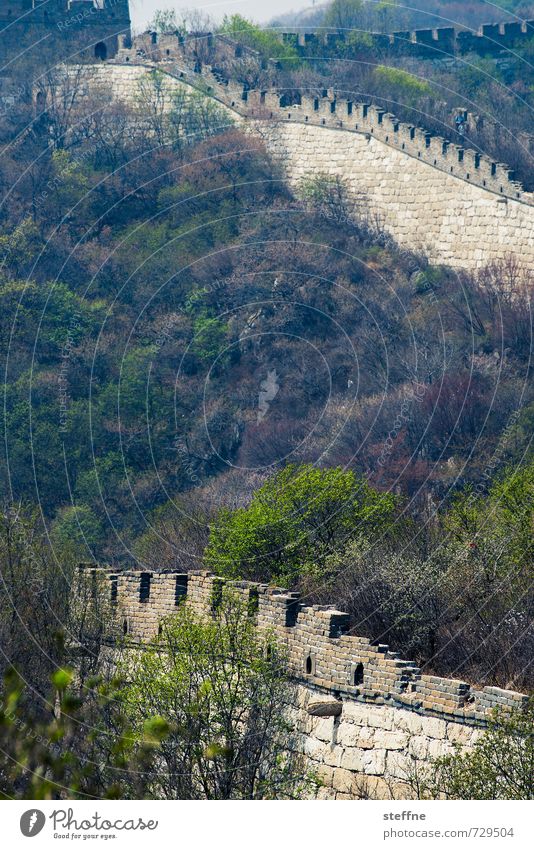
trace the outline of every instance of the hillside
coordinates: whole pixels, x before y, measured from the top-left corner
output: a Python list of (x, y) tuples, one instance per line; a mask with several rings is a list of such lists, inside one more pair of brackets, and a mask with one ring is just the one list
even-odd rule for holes
[[(388, 31), (399, 30), (405, 27), (431, 27), (453, 25), (476, 27), (485, 22), (512, 20), (516, 17), (529, 18), (533, 13), (533, 4), (527, 0), (501, 0), (497, 3), (491, 3), (486, 0), (469, 0), (465, 3), (460, 0), (413, 0), (408, 4), (386, 3), (384, 9), (376, 9), (377, 3), (361, 4), (360, 16), (362, 25), (369, 28)], [(270, 22), (272, 26), (315, 28), (324, 25), (329, 5), (326, 3), (306, 8), (300, 11), (278, 16)]]
[[(132, 38), (127, 0), (83, 3), (56, 2), (1, 12), (0, 131), (0, 350), (3, 414), (0, 473), (0, 799), (36, 799), (16, 823), (24, 838), (47, 824), (41, 808), (47, 801), (144, 800), (521, 800), (533, 798), (534, 508), (533, 296), (534, 292), (533, 45), (528, 24), (465, 30), (488, 11), (488, 2), (370, 3), (341, 0), (282, 24), (318, 26), (320, 33), (279, 32), (232, 13), (212, 32), (201, 13), (157, 12), (149, 31)], [(456, 15), (461, 31), (418, 29)], [(85, 819), (78, 831), (96, 839), (98, 828)], [(534, 13), (509, 0), (508, 15)], [(380, 31), (417, 26), (392, 38)]]
[[(480, 630), (468, 615), (462, 640), (449, 638), (464, 585), (476, 579), (475, 608), (492, 604), (486, 642), (498, 621), (522, 611), (531, 603), (523, 594), (530, 563), (514, 551), (500, 552), (498, 586), (506, 582), (510, 593), (495, 607), (495, 583), (486, 580), (484, 563), (504, 531), (521, 539), (530, 506), (512, 530), (504, 513), (495, 535), (486, 524), (499, 487), (528, 490), (531, 471), (500, 481), (505, 471), (529, 458), (533, 395), (530, 374), (530, 278), (511, 260), (470, 273), (454, 272), (398, 248), (367, 216), (352, 209), (342, 181), (318, 175), (290, 191), (259, 138), (243, 135), (202, 95), (176, 105), (162, 120), (130, 132), (137, 106), (108, 105), (104, 112), (82, 99), (63, 124), (54, 108), (41, 116), (23, 146), (11, 143), (27, 118), (22, 109), (5, 120), (1, 181), (11, 203), (3, 205), (2, 328), (5, 376), (5, 452), (2, 465), (3, 486), (14, 502), (39, 506), (56, 550), (86, 560), (195, 568), (207, 558), (218, 571), (288, 580), (315, 597), (343, 603), (353, 612), (357, 629), (375, 639), (383, 635), (441, 672), (459, 667), (490, 680), (519, 675), (528, 641), (510, 645), (510, 662), (498, 671), (492, 658), (503, 642), (479, 654)], [(396, 495), (378, 525), (361, 525), (359, 514), (315, 541), (313, 553), (290, 554), (305, 531), (291, 526), (282, 558), (264, 562), (261, 516), (253, 505), (276, 472), (311, 468), (340, 469), (382, 492)], [(364, 550), (367, 562), (376, 562), (375, 585), (356, 607), (345, 565), (347, 556), (357, 564)], [(249, 508), (260, 523), (260, 539), (241, 548), (240, 518)], [(464, 577), (449, 583), (449, 562), (460, 562), (476, 539)], [(420, 605), (422, 628), (407, 632), (402, 609)], [(312, 504), (327, 481), (320, 475), (302, 494)], [(407, 572), (416, 600), (408, 601), (397, 582)], [(335, 491), (325, 501), (326, 517), (337, 515)], [(475, 486), (473, 496), (453, 506), (453, 496)], [(153, 147), (158, 127), (166, 144)], [(374, 593), (390, 599), (376, 609)], [(54, 148), (48, 142), (51, 132), (59, 133)], [(271, 520), (278, 527), (276, 499)]]

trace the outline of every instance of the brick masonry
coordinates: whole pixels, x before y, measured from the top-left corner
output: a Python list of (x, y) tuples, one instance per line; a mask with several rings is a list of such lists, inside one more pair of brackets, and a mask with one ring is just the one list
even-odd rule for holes
[(274, 91), (244, 91), (242, 86), (224, 79), (207, 65), (198, 74), (188, 69), (181, 42), (171, 35), (152, 45), (122, 47), (113, 61), (93, 68), (94, 80), (110, 85), (114, 97), (123, 101), (135, 98), (141, 79), (156, 69), (162, 72), (168, 93), (184, 86), (198, 88), (225, 105), (242, 128), (260, 136), (275, 159), (280, 163), (289, 182), (296, 187), (306, 178), (320, 174), (342, 178), (352, 199), (367, 208), (369, 215), (405, 249), (426, 254), (431, 262), (458, 268), (474, 269), (512, 257), (527, 268), (534, 265), (534, 194), (525, 191), (507, 166), (422, 129), (399, 122), (395, 116), (369, 104), (340, 99), (333, 90), (315, 98), (303, 92), (294, 95), (295, 104), (286, 104), (287, 96)]
[(405, 798), (409, 793), (406, 780), (430, 760), (452, 751), (455, 744), (470, 747), (486, 725), (490, 711), (499, 706), (519, 706), (528, 698), (522, 694), (493, 687), (474, 688), (466, 682), (422, 674), (416, 664), (403, 659), (386, 645), (374, 645), (367, 639), (349, 633), (349, 615), (330, 607), (305, 606), (297, 593), (250, 582), (227, 582), (205, 571), (182, 574), (174, 572), (150, 572), (97, 570), (104, 580), (104, 592), (110, 596), (117, 636), (135, 647), (157, 636), (163, 618), (176, 612), (178, 604), (187, 603), (200, 616), (210, 616), (228, 586), (247, 601), (258, 628), (273, 633), (287, 655), (294, 698), (288, 714), (294, 728), (291, 745), (305, 756), (307, 766), (321, 781), (317, 797), (328, 799), (368, 796), (372, 798)]

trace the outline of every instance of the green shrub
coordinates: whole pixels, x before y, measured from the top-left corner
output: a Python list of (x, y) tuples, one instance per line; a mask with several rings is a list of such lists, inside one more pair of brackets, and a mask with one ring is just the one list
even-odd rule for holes
[(206, 563), (220, 574), (235, 578), (294, 581), (299, 575), (322, 571), (327, 555), (348, 539), (382, 533), (390, 527), (395, 515), (396, 502), (393, 495), (373, 490), (362, 477), (340, 468), (318, 469), (311, 465), (296, 466), (290, 465), (272, 477), (255, 493), (249, 506), (235, 511), (223, 511), (211, 529), (210, 539), (206, 552)]

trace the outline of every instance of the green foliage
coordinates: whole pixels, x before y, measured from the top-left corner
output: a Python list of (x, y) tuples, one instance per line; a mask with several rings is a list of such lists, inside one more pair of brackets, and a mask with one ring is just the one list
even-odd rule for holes
[(432, 92), (432, 87), (428, 81), (421, 79), (410, 73), (402, 69), (383, 65), (378, 65), (373, 72), (376, 79), (379, 83), (387, 87), (402, 103), (415, 105), (421, 96), (429, 96)]
[(475, 743), (472, 751), (462, 752), (459, 747), (457, 753), (439, 759), (435, 762), (432, 775), (422, 781), (418, 795), (423, 798), (439, 798), (465, 800), (534, 800), (534, 696), (525, 705), (509, 711), (503, 709), (494, 713), (487, 729)]
[(341, 53), (343, 55), (351, 56), (355, 52), (361, 50), (368, 50), (372, 48), (374, 43), (372, 35), (367, 32), (355, 30), (351, 30), (345, 33), (343, 41), (337, 48)]
[(473, 98), (480, 97), (491, 91), (491, 83), (495, 83), (503, 82), (503, 78), (501, 73), (495, 63), (492, 59), (475, 56), (470, 58), (468, 63), (463, 64), (458, 73), (458, 84), (462, 92), (466, 98)]
[(178, 20), (176, 9), (157, 9), (148, 25), (149, 30), (162, 34), (180, 32), (184, 32), (185, 28)]
[(362, 13), (364, 6), (363, 0), (333, 0), (328, 7), (325, 15), (324, 22), (324, 26), (335, 28), (341, 33), (362, 25)]
[(52, 524), (51, 533), (52, 543), (63, 556), (67, 555), (74, 558), (84, 559), (89, 558), (98, 550), (98, 545), (102, 535), (102, 528), (99, 520), (90, 507), (85, 504), (61, 508)]
[(72, 683), (74, 672), (70, 669), (58, 669), (52, 677), (53, 690), (49, 694), (48, 709), (35, 716), (28, 710), (28, 701), (34, 699), (34, 695), (15, 670), (9, 669), (4, 679), (0, 703), (0, 799), (32, 799), (36, 800), (101, 798), (108, 799), (131, 798), (150, 798), (147, 777), (157, 772), (158, 751), (168, 731), (168, 725), (158, 717), (149, 718), (140, 732), (134, 731), (117, 707), (124, 682), (116, 678), (107, 683), (100, 678), (90, 679), (82, 691), (74, 690)]
[[(436, 654), (440, 637), (440, 616), (445, 609), (453, 618), (456, 614), (456, 596), (460, 583), (453, 579), (449, 571), (452, 553), (446, 544), (424, 556), (410, 538), (414, 530), (405, 522), (397, 525), (395, 534), (385, 542), (378, 542), (374, 536), (368, 541), (355, 540), (329, 557), (325, 565), (325, 580), (319, 593), (319, 601), (330, 601), (349, 613), (358, 626), (358, 633), (364, 633), (372, 639), (378, 633), (383, 641), (395, 647), (402, 646), (403, 656), (423, 663)], [(444, 640), (451, 636), (446, 631)]]
[(334, 547), (351, 538), (363, 538), (384, 533), (390, 528), (395, 516), (396, 500), (391, 494), (377, 492), (353, 472), (338, 468), (318, 469), (311, 465), (296, 466), (290, 465), (272, 477), (254, 493), (250, 505), (235, 511), (223, 511), (212, 527), (205, 557), (208, 565), (220, 574), (228, 577), (294, 581), (299, 574), (322, 573), (325, 559)]
[(220, 32), (257, 51), (266, 58), (273, 58), (278, 60), (291, 61), (291, 67), (296, 67), (299, 60), (298, 52), (290, 45), (284, 44), (278, 34), (262, 28), (258, 25), (238, 14), (234, 14), (230, 16), (225, 15), (220, 28)]
[(35, 259), (42, 245), (37, 226), (30, 216), (26, 216), (10, 233), (0, 232), (0, 253), (2, 260), (2, 273), (11, 272), (10, 276), (20, 277)]
[[(487, 497), (476, 495), (472, 490), (468, 490), (457, 498), (447, 517), (447, 526), (461, 545), (465, 546), (473, 559), (480, 559), (495, 578), (513, 579), (513, 585), (516, 581), (527, 580), (534, 563), (534, 539), (532, 533), (534, 514), (534, 462), (524, 466), (507, 470), (492, 483)], [(511, 588), (507, 579), (507, 591)]]
[(194, 326), (193, 351), (202, 360), (211, 362), (219, 356), (224, 345), (227, 336), (228, 328), (226, 323), (217, 318), (212, 318), (205, 316), (200, 316), (195, 319)]
[(288, 695), (283, 659), (271, 637), (259, 635), (245, 603), (238, 595), (222, 593), (212, 620), (198, 619), (187, 605), (182, 605), (176, 615), (164, 621), (161, 634), (146, 650), (124, 661), (124, 673), (129, 682), (121, 696), (121, 703), (137, 734), (149, 735), (161, 742), (161, 766), (157, 775), (151, 776), (151, 792), (159, 798), (202, 799), (248, 799), (289, 798), (299, 794), (304, 778), (295, 769), (286, 747), (289, 728), (283, 716)]

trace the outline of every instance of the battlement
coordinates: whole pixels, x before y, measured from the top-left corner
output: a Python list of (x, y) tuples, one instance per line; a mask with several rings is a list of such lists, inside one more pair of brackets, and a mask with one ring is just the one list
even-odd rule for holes
[[(473, 53), (482, 56), (494, 56), (509, 49), (520, 47), (534, 37), (534, 20), (483, 23), (477, 30), (466, 27), (448, 27), (425, 28), (387, 33), (362, 33), (370, 42), (370, 48), (389, 52), (395, 55), (406, 55), (437, 60), (451, 56)], [(337, 49), (348, 41), (347, 34), (318, 29), (309, 33), (302, 30), (281, 32), (280, 36), (283, 42), (292, 46), (303, 56), (321, 55), (330, 49)], [(357, 42), (352, 48), (349, 43), (347, 47), (348, 53), (352, 49), (355, 53), (359, 50)]]
[(160, 37), (155, 33), (150, 33), (135, 40), (131, 47), (121, 46), (113, 64), (153, 66), (187, 84), (198, 85), (244, 119), (284, 123), (296, 123), (327, 128), (365, 136), (369, 140), (374, 139), (453, 177), (479, 186), (490, 192), (534, 206), (534, 194), (526, 191), (515, 178), (514, 171), (504, 163), (496, 162), (486, 155), (467, 148), (446, 137), (433, 134), (421, 127), (402, 122), (394, 115), (370, 103), (354, 101), (339, 95), (334, 89), (323, 90), (319, 96), (309, 92), (249, 89), (241, 84), (228, 79), (215, 67), (205, 64), (192, 70), (187, 67), (188, 56), (183, 37), (171, 34)]
[(491, 710), (499, 706), (510, 707), (522, 704), (527, 697), (519, 693), (487, 686), (478, 690), (466, 682), (424, 674), (413, 662), (402, 659), (386, 645), (376, 645), (366, 638), (350, 634), (349, 615), (332, 607), (306, 606), (297, 593), (259, 583), (226, 581), (205, 571), (197, 571), (189, 573), (91, 570), (103, 579), (103, 592), (108, 592), (114, 618), (117, 638), (124, 639), (131, 645), (139, 645), (157, 636), (164, 618), (175, 613), (179, 604), (186, 603), (200, 616), (212, 616), (226, 592), (237, 593), (243, 598), (258, 628), (273, 633), (287, 654), (291, 678), (342, 700), (402, 708), (454, 722), (484, 726)]

